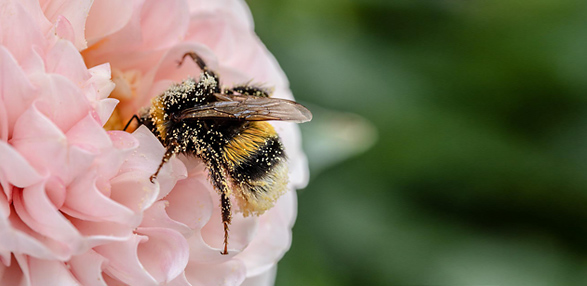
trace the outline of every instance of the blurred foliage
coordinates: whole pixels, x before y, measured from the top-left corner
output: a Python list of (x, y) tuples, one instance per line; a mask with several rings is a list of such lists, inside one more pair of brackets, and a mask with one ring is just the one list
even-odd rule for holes
[[(249, 0), (259, 36), (274, 54), (288, 75), (293, 92), (299, 101), (331, 110), (358, 114), (373, 124), (377, 132), (377, 143), (366, 152), (342, 162), (338, 157), (328, 169), (321, 158), (311, 152), (319, 142), (331, 142), (333, 149), (348, 150), (347, 141), (328, 134), (310, 123), (301, 125), (313, 170), (319, 166), (322, 170), (299, 195), (299, 211), (292, 248), (280, 263), (275, 285), (587, 285), (587, 2), (579, 0), (488, 1), (482, 0)], [(345, 129), (327, 119), (329, 113), (317, 108), (314, 120), (320, 124), (333, 124), (331, 130)], [(357, 136), (371, 136), (369, 132), (357, 132)], [(359, 152), (369, 143), (354, 148)]]

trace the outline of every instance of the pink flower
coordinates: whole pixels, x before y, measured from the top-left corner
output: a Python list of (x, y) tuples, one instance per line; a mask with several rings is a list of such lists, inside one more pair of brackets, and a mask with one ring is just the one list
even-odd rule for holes
[(260, 217), (244, 217), (236, 212), (231, 226), (228, 256), (220, 255), (223, 234), (220, 216), (219, 197), (208, 181), (205, 168), (198, 160), (181, 157), (170, 160), (161, 171), (154, 185), (149, 180), (164, 154), (164, 148), (149, 130), (142, 126), (131, 134), (123, 131), (105, 131), (104, 125), (117, 128), (171, 84), (200, 73), (193, 62), (177, 68), (177, 61), (186, 51), (197, 51), (220, 76), (224, 85), (254, 81), (275, 87), (274, 97), (292, 98), (285, 75), (254, 33), (251, 14), (242, 0), (222, 0), (50, 1), (0, 0), (0, 246), (0, 285), (70, 285), (74, 284), (91, 285), (269, 285), (273, 283), (277, 262), (289, 248), (296, 211), (295, 188), (303, 186), (307, 180), (306, 160), (301, 150), (298, 128), (293, 124), (281, 122), (273, 124), (283, 140), (290, 162), (290, 191), (281, 197), (273, 208)]

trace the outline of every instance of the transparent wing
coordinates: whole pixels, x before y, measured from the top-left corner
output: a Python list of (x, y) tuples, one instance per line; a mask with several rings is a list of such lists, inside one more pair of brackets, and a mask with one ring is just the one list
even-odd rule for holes
[(311, 112), (306, 108), (300, 104), (290, 100), (264, 97), (237, 95), (215, 94), (219, 101), (183, 110), (179, 117), (180, 120), (187, 119), (225, 119), (255, 121), (267, 121), (271, 120), (290, 121), (300, 123), (309, 121), (313, 118)]

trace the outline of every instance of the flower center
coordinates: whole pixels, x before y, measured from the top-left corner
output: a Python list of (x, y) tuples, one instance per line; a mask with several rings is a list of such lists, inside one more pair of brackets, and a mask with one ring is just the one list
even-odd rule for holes
[(136, 70), (132, 70), (122, 71), (112, 67), (112, 80), (116, 85), (109, 97), (120, 100), (112, 115), (104, 127), (107, 130), (121, 130), (136, 112), (137, 108), (134, 103), (137, 96), (137, 92), (142, 75), (140, 71)]

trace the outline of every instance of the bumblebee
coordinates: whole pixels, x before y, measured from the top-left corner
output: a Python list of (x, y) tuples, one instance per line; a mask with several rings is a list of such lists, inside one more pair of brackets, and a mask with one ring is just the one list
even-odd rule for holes
[(223, 255), (228, 254), (228, 234), (232, 216), (231, 195), (233, 196), (244, 216), (261, 214), (272, 207), (277, 198), (286, 191), (288, 169), (283, 144), (272, 126), (265, 121), (278, 120), (302, 123), (311, 120), (312, 116), (310, 111), (296, 102), (283, 99), (271, 98), (269, 90), (258, 86), (246, 84), (227, 88), (221, 87), (219, 78), (195, 52), (187, 52), (179, 62), (180, 66), (188, 56), (199, 66), (201, 73), (197, 81), (190, 78), (172, 86), (163, 93), (152, 99), (151, 106), (142, 110), (129, 121), (125, 128), (135, 119), (150, 129), (159, 139), (166, 151), (157, 170), (150, 178), (153, 183), (164, 164), (173, 156), (177, 154), (191, 155), (201, 159), (207, 168), (209, 180), (220, 196), (222, 221), (224, 230)]

